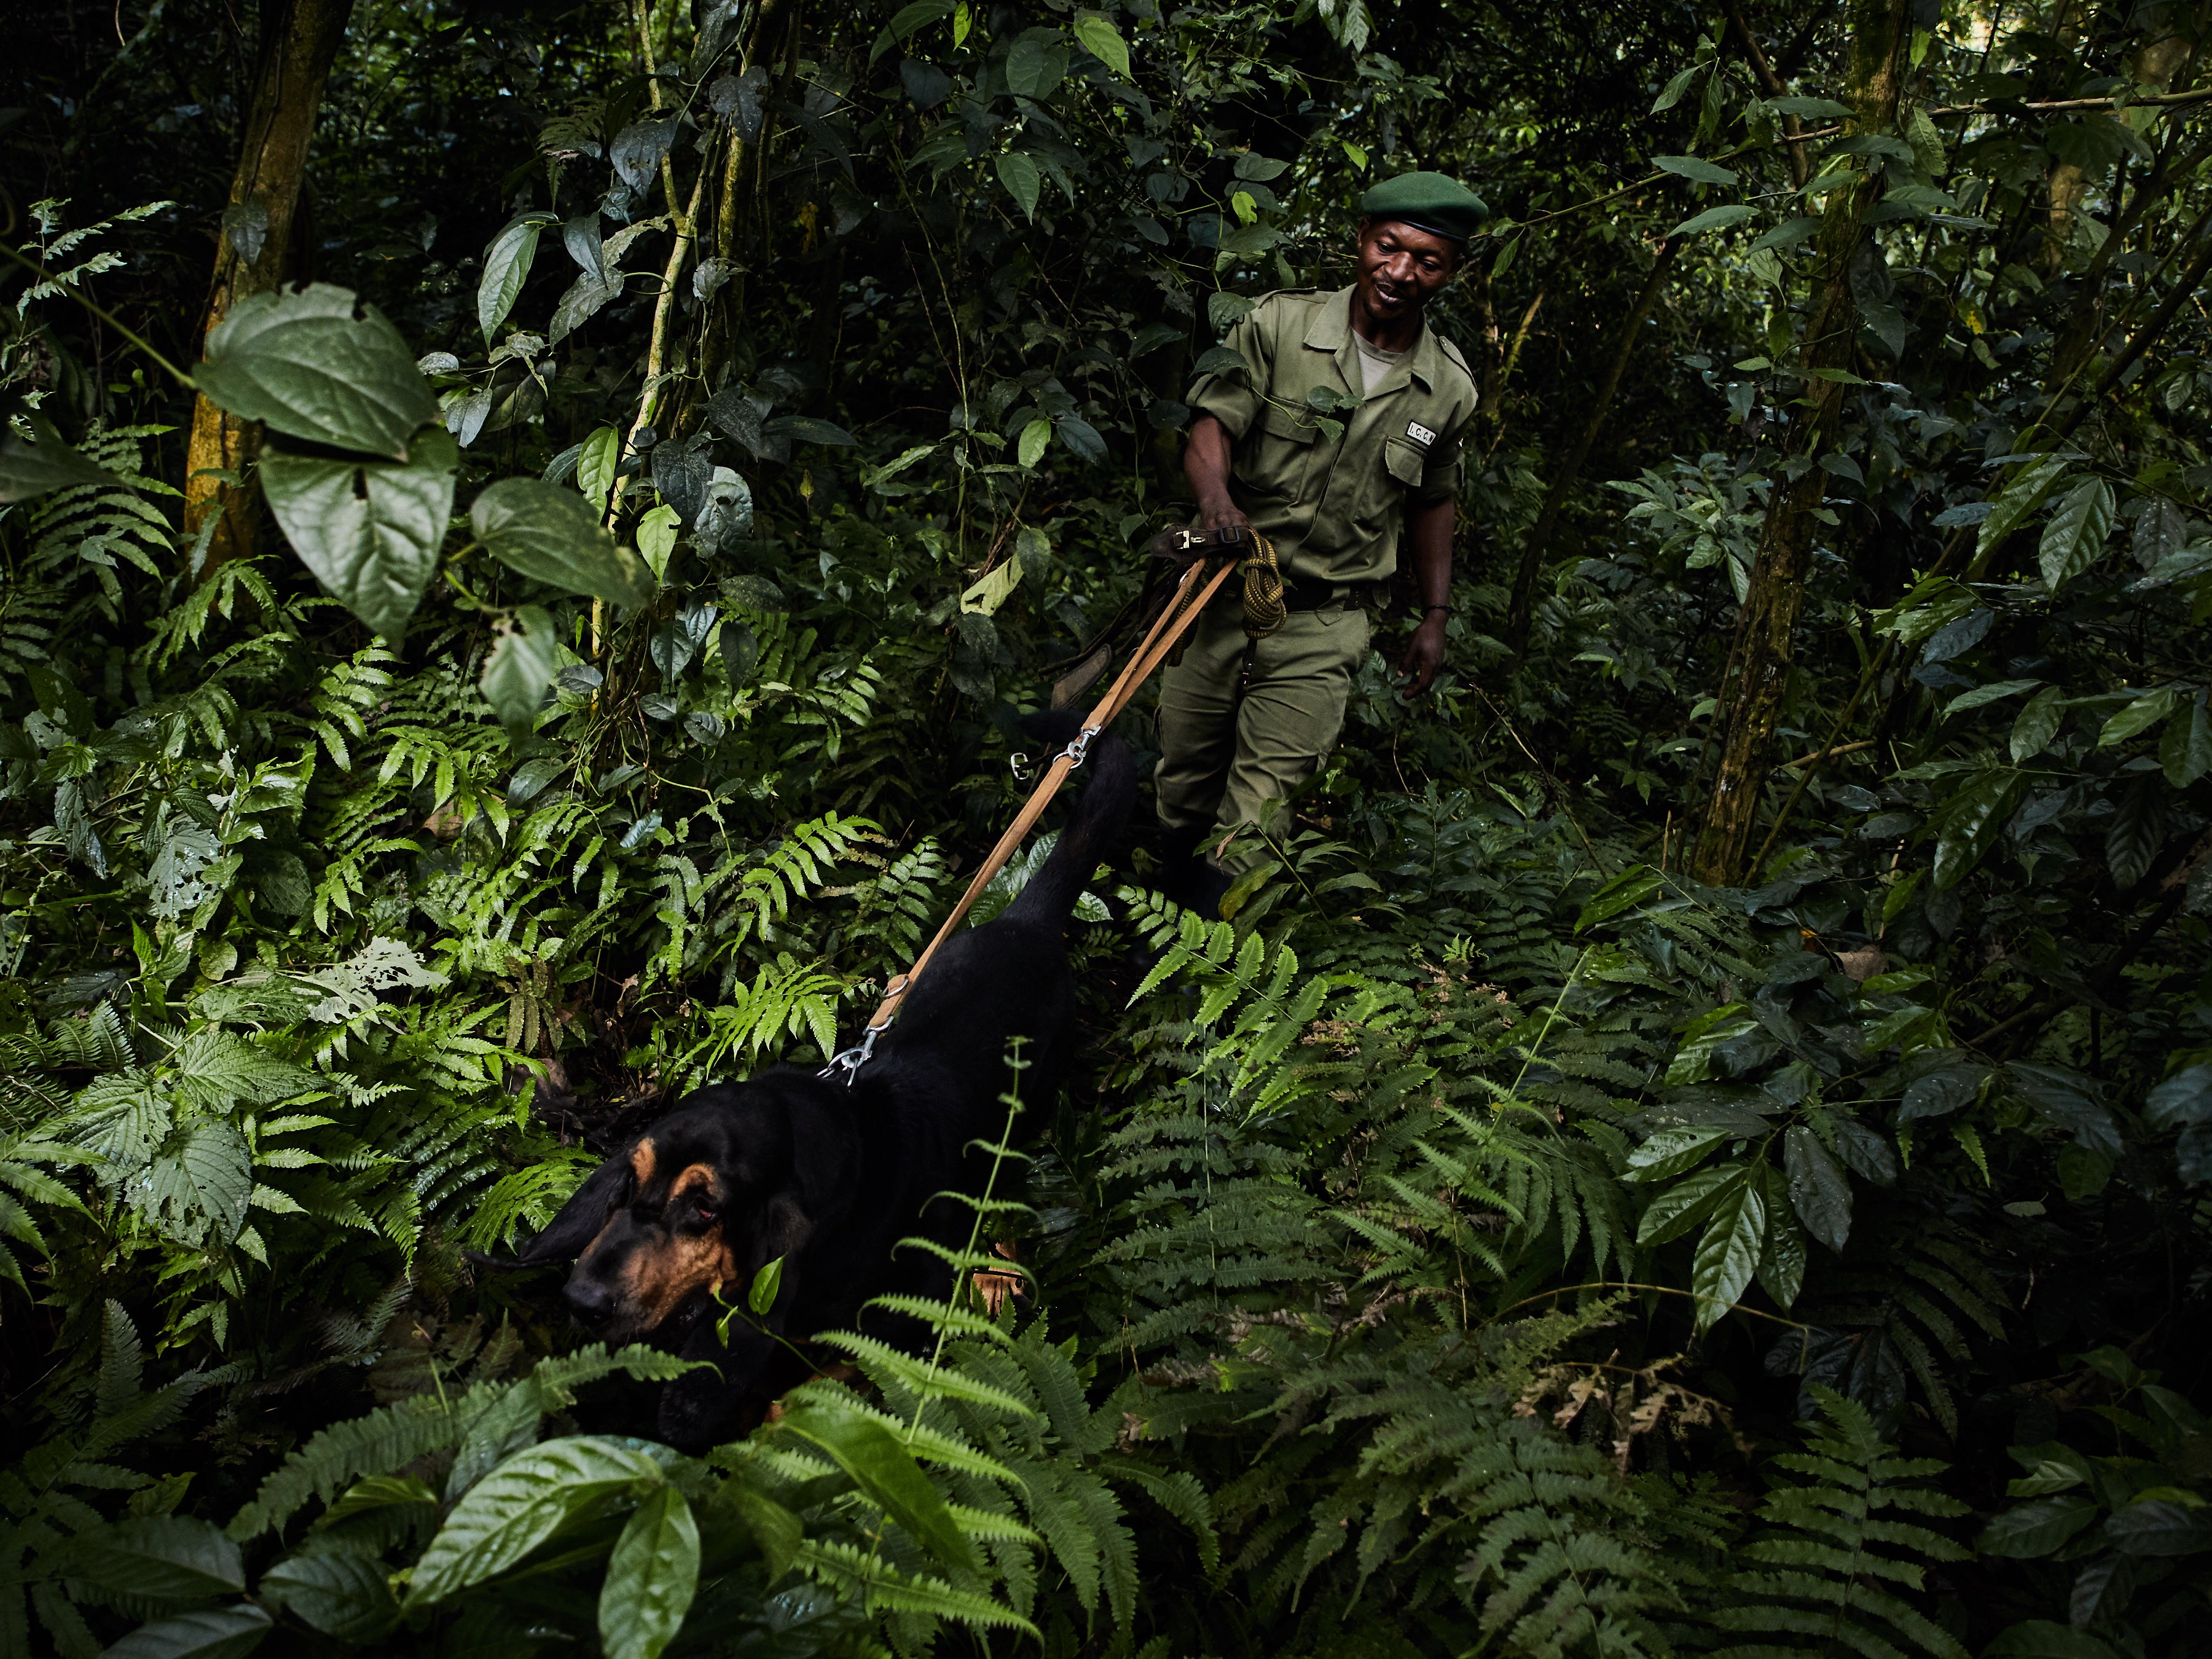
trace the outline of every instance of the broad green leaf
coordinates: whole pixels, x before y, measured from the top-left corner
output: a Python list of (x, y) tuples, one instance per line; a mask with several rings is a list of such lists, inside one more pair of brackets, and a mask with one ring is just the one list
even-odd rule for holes
[(2088, 1497), (2076, 1494), (2054, 1496), (2031, 1501), (1999, 1514), (1983, 1531), (1977, 1546), (1984, 1554), (2018, 1559), (2031, 1559), (2051, 1554), (2092, 1522), (2099, 1514), (2099, 1505)]
[(478, 495), (470, 514), (475, 536), (501, 561), (519, 572), (570, 592), (587, 594), (636, 609), (648, 601), (655, 586), (648, 572), (616, 549), (611, 538), (580, 495), (532, 478), (515, 477), (495, 483)]
[(1077, 40), (1124, 82), (1132, 79), (1128, 46), (1112, 21), (1102, 14), (1089, 11), (1079, 16), (1073, 27)]
[(1624, 1178), (1632, 1182), (1650, 1182), (1670, 1179), (1696, 1166), (1716, 1145), (1731, 1137), (1731, 1130), (1704, 1127), (1688, 1127), (1663, 1130), (1650, 1136), (1629, 1156), (1629, 1172)]
[(261, 472), (264, 492), (285, 538), (323, 586), (378, 634), (395, 641), (401, 638), (434, 571), (453, 508), (459, 450), (451, 434), (432, 426), (416, 434), (405, 465), (298, 454), (272, 445), (264, 452)]
[(1741, 204), (1730, 204), (1711, 208), (1678, 224), (1667, 233), (1668, 238), (1723, 228), (1742, 223), (1755, 216), (1754, 209)]
[(766, 1316), (775, 1304), (781, 1290), (784, 1257), (780, 1255), (762, 1266), (755, 1275), (748, 1291), (747, 1302), (750, 1310), (757, 1316)]
[(2098, 746), (2104, 749), (2124, 741), (2165, 719), (2180, 701), (2181, 692), (2173, 687), (2160, 687), (2142, 694), (2115, 714), (2106, 722), (2099, 735)]
[(975, 1565), (969, 1542), (925, 1473), (892, 1432), (873, 1419), (811, 1403), (787, 1412), (781, 1426), (823, 1449), (860, 1487), (863, 1492), (931, 1555), (946, 1566), (960, 1571), (975, 1571)]
[(2106, 836), (2106, 863), (2117, 885), (2124, 891), (2143, 878), (2165, 842), (2167, 830), (2167, 815), (2163, 799), (2148, 778), (2139, 776), (2124, 791)]
[(1803, 119), (1833, 121), (1850, 118), (1855, 112), (1850, 106), (1831, 99), (1815, 96), (1790, 96), (1767, 100), (1768, 106), (1779, 113), (1796, 115)]
[(277, 1563), (261, 1576), (257, 1592), (321, 1633), (356, 1644), (376, 1641), (398, 1620), (400, 1609), (382, 1565), (373, 1559), (344, 1553), (331, 1552), (298, 1556)]
[(1784, 1165), (1789, 1200), (1808, 1233), (1839, 1254), (1847, 1242), (1852, 1221), (1852, 1197), (1845, 1170), (1808, 1127), (1793, 1125), (1784, 1136)]
[(1750, 246), (1749, 252), (1793, 247), (1816, 232), (1823, 222), (1819, 217), (1802, 216), (1790, 219), (1765, 233)]
[[(1978, 1062), (1953, 1059), (1949, 1063), (1940, 1064), (1914, 1078), (1905, 1091), (1898, 1115), (1900, 1123), (1949, 1115), (1972, 1104), (1989, 1073), (1988, 1067)], [(1948, 1051), (1955, 1057), (1960, 1051)]]
[(875, 491), (896, 475), (932, 453), (937, 446), (933, 444), (923, 444), (910, 447), (892, 460), (879, 467), (867, 470), (861, 474), (861, 482), (866, 488)]
[(1762, 1169), (1763, 1198), (1768, 1218), (1767, 1238), (1756, 1275), (1759, 1283), (1785, 1312), (1793, 1306), (1802, 1291), (1808, 1257), (1805, 1232), (1789, 1202), (1785, 1183), (1780, 1172), (1767, 1165)]
[(579, 489), (593, 507), (595, 515), (604, 515), (617, 475), (623, 439), (617, 428), (611, 425), (599, 427), (585, 441), (579, 453), (576, 475)]
[(1015, 41), (1008, 55), (1006, 66), (1006, 86), (1011, 92), (1038, 101), (1048, 99), (1066, 76), (1070, 54), (1059, 30), (1048, 27), (1034, 27), (1024, 31)]
[(2046, 587), (2055, 593), (2066, 580), (2088, 568), (2100, 555), (2113, 523), (2114, 495), (2111, 486), (2103, 478), (2094, 476), (2079, 480), (2062, 500), (2046, 524), (2039, 548), (2039, 564)]
[(633, 191), (647, 191), (681, 127), (673, 117), (663, 119), (640, 119), (623, 128), (608, 146), (608, 159), (617, 173)]
[(1658, 155), (1651, 158), (1653, 165), (1660, 169), (1697, 183), (1714, 185), (1729, 185), (1737, 182), (1738, 174), (1729, 169), (1692, 155)]
[(24, 501), (53, 490), (74, 485), (118, 485), (121, 480), (65, 443), (49, 421), (33, 412), (23, 417), (31, 428), (35, 441), (27, 443), (10, 429), (0, 426), (0, 505)]
[(1051, 437), (1052, 423), (1049, 420), (1041, 417), (1029, 422), (1020, 434), (1018, 445), (1018, 459), (1023, 467), (1034, 467), (1042, 458)]
[(2001, 544), (2033, 513), (2057, 485), (2066, 471), (2067, 460), (2063, 455), (2051, 455), (2022, 465), (1993, 500), (1990, 513), (1982, 520), (1977, 543), (1977, 557), (1985, 556)]
[(62, 1561), (68, 1576), (113, 1592), (173, 1601), (242, 1592), (246, 1585), (240, 1547), (210, 1522), (174, 1516), (118, 1521), (81, 1534), (66, 1544)]
[(241, 1659), (258, 1646), (273, 1626), (270, 1615), (255, 1605), (245, 1603), (219, 1608), (186, 1613), (141, 1626), (105, 1650), (101, 1659)]
[(244, 1223), (253, 1189), (249, 1150), (240, 1127), (224, 1118), (204, 1117), (193, 1122), (139, 1181), (133, 1182), (127, 1191), (131, 1206), (168, 1237), (189, 1246), (234, 1241)]
[(1945, 717), (1979, 708), (2033, 689), (2043, 683), (2035, 679), (2015, 679), (1978, 687), (1961, 694), (1944, 706), (1942, 713)]
[(961, 594), (961, 612), (994, 615), (1019, 584), (1024, 572), (1022, 557), (1018, 551), (1011, 554)]
[(471, 1488), (453, 1510), (418, 1562), (404, 1601), (408, 1609), (428, 1606), (506, 1571), (568, 1523), (598, 1515), (624, 1494), (660, 1486), (662, 1473), (653, 1459), (601, 1439), (570, 1436), (545, 1443), (509, 1457)]
[(1077, 416), (1063, 416), (1057, 422), (1055, 429), (1062, 442), (1081, 459), (1091, 464), (1103, 463), (1108, 458), (1108, 452), (1103, 437), (1089, 422)]
[(477, 297), (477, 319), (486, 347), (492, 345), (496, 331), (511, 312), (530, 272), (544, 227), (558, 221), (556, 214), (540, 210), (520, 214), (501, 228), (487, 249)]
[(410, 1477), (394, 1475), (369, 1476), (354, 1483), (316, 1519), (317, 1528), (328, 1528), (353, 1516), (392, 1506), (437, 1505), (438, 1495), (422, 1481)]
[(562, 663), (558, 633), (550, 617), (537, 606), (524, 606), (516, 622), (500, 626), (480, 678), (480, 692), (509, 732), (519, 735), (529, 733)]
[(1723, 1193), (1744, 1176), (1744, 1166), (1738, 1164), (1699, 1170), (1661, 1194), (1643, 1213), (1636, 1241), (1640, 1248), (1662, 1244), (1691, 1231), (1712, 1209)]
[(1984, 772), (1930, 815), (1929, 824), (1936, 829), (1936, 845), (1931, 871), (1934, 885), (1939, 890), (1954, 885), (1978, 865), (1996, 841), (2025, 782), (2024, 775), (2011, 768), (1992, 768)]
[(678, 1487), (664, 1484), (649, 1493), (628, 1519), (613, 1548), (597, 1611), (602, 1648), (608, 1659), (656, 1659), (681, 1630), (696, 1593), (701, 1557), (700, 1534), (688, 1502)]
[(1692, 79), (1705, 64), (1695, 63), (1677, 72), (1670, 80), (1651, 107), (1650, 113), (1656, 114), (1670, 108), (1680, 100)]
[(2172, 719), (2163, 733), (2158, 756), (2168, 782), (2177, 789), (2185, 788), (2212, 769), (2212, 708), (2208, 708), (2208, 692), (2201, 689), (2189, 704)]
[(830, 422), (807, 416), (789, 416), (779, 417), (765, 422), (763, 434), (786, 436), (799, 441), (836, 447), (854, 447), (858, 441), (851, 433)]
[(1640, 863), (1631, 866), (1608, 882), (1583, 905), (1574, 929), (1578, 933), (1624, 911), (1638, 907), (1660, 890), (1664, 882), (1660, 873)]
[(609, 270), (600, 276), (587, 273), (579, 276), (557, 301), (546, 333), (549, 343), (557, 343), (576, 331), (623, 293), (627, 278), (620, 270)]
[(929, 23), (945, 17), (954, 11), (954, 0), (911, 0), (895, 14), (888, 27), (888, 35), (895, 41), (903, 41)]
[(641, 518), (635, 532), (638, 550), (657, 581), (665, 580), (667, 567), (675, 548), (682, 521), (676, 509), (665, 502), (657, 505)]
[(1916, 105), (1904, 119), (1905, 136), (1912, 148), (1917, 168), (1931, 179), (1942, 175), (1946, 167), (1945, 151), (1940, 132), (1925, 110)]
[(1694, 1017), (1685, 1030), (1683, 1039), (1670, 1061), (1663, 1080), (1669, 1088), (1704, 1082), (1712, 1074), (1715, 1048), (1752, 1030), (1756, 1023), (1740, 1003), (1730, 1002), (1705, 1011)]
[(1747, 1177), (1721, 1191), (1695, 1254), (1691, 1288), (1698, 1299), (1696, 1322), (1700, 1328), (1709, 1327), (1738, 1302), (1751, 1282), (1765, 1249), (1766, 1212), (1762, 1190)]
[(2024, 707), (2015, 720), (2009, 738), (2009, 754), (2015, 765), (2042, 751), (2056, 735), (2063, 721), (2067, 701), (2058, 687), (2051, 686), (2040, 692)]
[(1029, 155), (1018, 151), (1009, 150), (996, 156), (994, 166), (1000, 181), (1028, 219), (1034, 222), (1041, 189), (1041, 176), (1036, 164)]
[(419, 428), (439, 418), (436, 397), (398, 332), (372, 307), (355, 317), (356, 295), (347, 289), (316, 283), (300, 292), (256, 295), (240, 302), (207, 338), (207, 360), (194, 376), (199, 389), (222, 409), (290, 436), (405, 461), (408, 440)]
[(2145, 1119), (2157, 1128), (2170, 1128), (2212, 1122), (2212, 1062), (2200, 1062), (2186, 1067), (2149, 1091), (2145, 1100)]

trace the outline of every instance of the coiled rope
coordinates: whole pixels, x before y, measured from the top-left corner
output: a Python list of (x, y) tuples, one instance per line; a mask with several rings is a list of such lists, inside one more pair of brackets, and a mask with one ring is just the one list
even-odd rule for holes
[(1255, 531), (1251, 532), (1255, 551), (1242, 563), (1243, 626), (1248, 636), (1255, 640), (1267, 637), (1283, 627), (1288, 619), (1285, 585), (1272, 543)]

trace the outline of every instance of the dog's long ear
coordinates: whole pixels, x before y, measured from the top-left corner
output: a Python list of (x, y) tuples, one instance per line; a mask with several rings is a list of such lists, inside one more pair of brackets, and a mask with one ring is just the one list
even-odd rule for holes
[(740, 1294), (768, 1262), (782, 1260), (778, 1297), (764, 1317), (769, 1329), (781, 1332), (789, 1310), (797, 1304), (804, 1275), (800, 1256), (816, 1229), (793, 1190), (787, 1189), (773, 1195), (753, 1212)]
[(572, 1196), (544, 1230), (512, 1261), (485, 1261), (485, 1266), (521, 1268), (577, 1259), (605, 1225), (610, 1213), (623, 1197), (635, 1175), (629, 1148), (607, 1159)]
[[(802, 1098), (793, 1103), (788, 1122), (792, 1149), (790, 1194), (812, 1228), (841, 1227), (848, 1218), (857, 1184), (860, 1137), (848, 1111), (823, 1109), (817, 1099)], [(842, 1086), (830, 1084), (823, 1091), (831, 1093), (832, 1108), (845, 1104), (835, 1097)]]

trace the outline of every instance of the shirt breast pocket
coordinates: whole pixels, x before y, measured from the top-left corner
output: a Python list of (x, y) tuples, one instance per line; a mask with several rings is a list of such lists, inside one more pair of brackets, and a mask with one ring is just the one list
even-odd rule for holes
[(1391, 439), (1385, 446), (1384, 465), (1390, 477), (1407, 489), (1419, 488), (1429, 465), (1426, 449), (1407, 437)]
[(1301, 423), (1291, 412), (1270, 407), (1263, 414), (1244, 481), (1255, 494), (1288, 502), (1297, 502), (1305, 494), (1319, 434), (1317, 426)]

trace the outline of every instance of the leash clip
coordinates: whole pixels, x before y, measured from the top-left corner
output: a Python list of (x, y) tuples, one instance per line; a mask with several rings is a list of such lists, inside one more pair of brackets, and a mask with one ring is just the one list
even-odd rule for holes
[(858, 1072), (871, 1058), (878, 1039), (888, 1027), (887, 1022), (883, 1025), (872, 1025), (865, 1029), (863, 1038), (859, 1044), (839, 1052), (817, 1073), (821, 1079), (836, 1078), (842, 1071), (845, 1085), (850, 1088)]
[(1099, 734), (1101, 727), (1087, 726), (1083, 728), (1064, 752), (1065, 757), (1069, 760), (1071, 770), (1080, 768), (1085, 763), (1091, 744)]
[(1025, 751), (1014, 751), (1008, 758), (1009, 769), (1016, 782), (1026, 782), (1033, 774), (1030, 756)]
[(1188, 551), (1205, 544), (1207, 532), (1195, 532), (1188, 527), (1182, 527), (1176, 532), (1179, 538), (1178, 550)]

